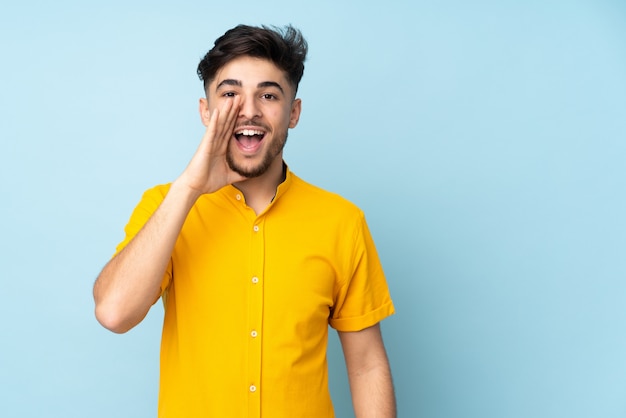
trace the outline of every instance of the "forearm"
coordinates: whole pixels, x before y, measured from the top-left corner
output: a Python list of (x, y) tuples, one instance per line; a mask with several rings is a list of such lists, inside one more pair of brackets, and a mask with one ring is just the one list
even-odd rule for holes
[(356, 418), (396, 418), (396, 405), (392, 379), (388, 363), (384, 362), (379, 365), (368, 370), (355, 371), (354, 373), (349, 374), (349, 379), (355, 413)]
[(126, 332), (142, 320), (158, 297), (163, 276), (176, 241), (188, 213), (199, 195), (174, 181), (162, 203), (145, 225), (129, 244), (106, 265), (98, 277), (94, 286), (94, 296), (96, 307), (96, 317), (103, 326), (115, 332)]
[(235, 122), (240, 108), (240, 97), (234, 99), (225, 101), (220, 110), (215, 109), (210, 113), (207, 100), (201, 100), (201, 115), (207, 128), (198, 148), (187, 167), (180, 176), (171, 186), (168, 193), (157, 210), (130, 243), (106, 265), (98, 277), (94, 286), (94, 297), (96, 305), (96, 317), (103, 326), (115, 332), (124, 332), (139, 324), (158, 297), (161, 283), (175, 244), (190, 209), (201, 194), (214, 192), (228, 184), (246, 179), (230, 169), (225, 159), (229, 141), (232, 136)]
[(357, 418), (396, 418), (396, 404), (390, 368), (380, 329), (380, 323), (360, 331), (352, 332), (339, 332), (339, 336), (344, 352), (355, 414)]

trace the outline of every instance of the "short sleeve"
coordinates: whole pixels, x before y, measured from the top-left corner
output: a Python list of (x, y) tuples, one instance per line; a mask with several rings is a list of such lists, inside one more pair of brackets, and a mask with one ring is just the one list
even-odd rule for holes
[(351, 251), (347, 250), (350, 255), (348, 267), (346, 271), (346, 279), (341, 283), (335, 296), (335, 302), (329, 322), (332, 327), (339, 331), (358, 331), (374, 325), (395, 312), (385, 276), (370, 232), (364, 217), (362, 211), (355, 224), (353, 244)]
[[(117, 246), (114, 256), (121, 252), (132, 240), (139, 232), (158, 208), (163, 200), (169, 189), (169, 185), (160, 185), (145, 191), (140, 201), (134, 209), (128, 222), (125, 228), (125, 237)], [(172, 262), (171, 258), (167, 266), (161, 286), (161, 293), (162, 295), (169, 285), (172, 275)]]

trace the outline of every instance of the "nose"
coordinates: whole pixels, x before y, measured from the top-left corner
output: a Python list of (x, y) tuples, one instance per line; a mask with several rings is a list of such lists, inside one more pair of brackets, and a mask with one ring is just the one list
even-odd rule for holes
[(245, 97), (241, 96), (241, 102), (239, 112), (239, 117), (247, 119), (253, 119), (261, 116), (261, 111), (255, 98), (253, 97)]

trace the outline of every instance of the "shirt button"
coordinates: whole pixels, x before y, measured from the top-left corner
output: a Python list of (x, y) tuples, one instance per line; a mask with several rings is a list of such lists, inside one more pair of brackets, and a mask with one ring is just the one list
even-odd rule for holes
[(259, 226), (257, 225), (256, 224), (253, 228), (254, 231), (257, 232), (259, 231)]
[(242, 196), (240, 194), (236, 194), (236, 198), (238, 201), (241, 200)]
[(250, 334), (253, 338), (257, 337), (258, 334), (257, 333), (254, 329), (253, 332), (252, 330)]
[(257, 284), (259, 280), (258, 277), (257, 278), (256, 276), (251, 279), (251, 280), (253, 284)]
[(251, 385), (249, 388), (250, 392), (255, 392), (257, 389), (255, 385)]

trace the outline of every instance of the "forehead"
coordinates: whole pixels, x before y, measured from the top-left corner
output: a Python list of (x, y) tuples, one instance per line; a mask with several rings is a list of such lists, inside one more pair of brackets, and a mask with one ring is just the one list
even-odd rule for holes
[(224, 80), (235, 80), (240, 82), (243, 87), (256, 86), (260, 83), (271, 81), (280, 84), (283, 89), (291, 89), (290, 83), (288, 83), (286, 73), (269, 60), (247, 56), (243, 56), (230, 61), (220, 69), (217, 72), (210, 84), (210, 89), (214, 91), (217, 86)]

